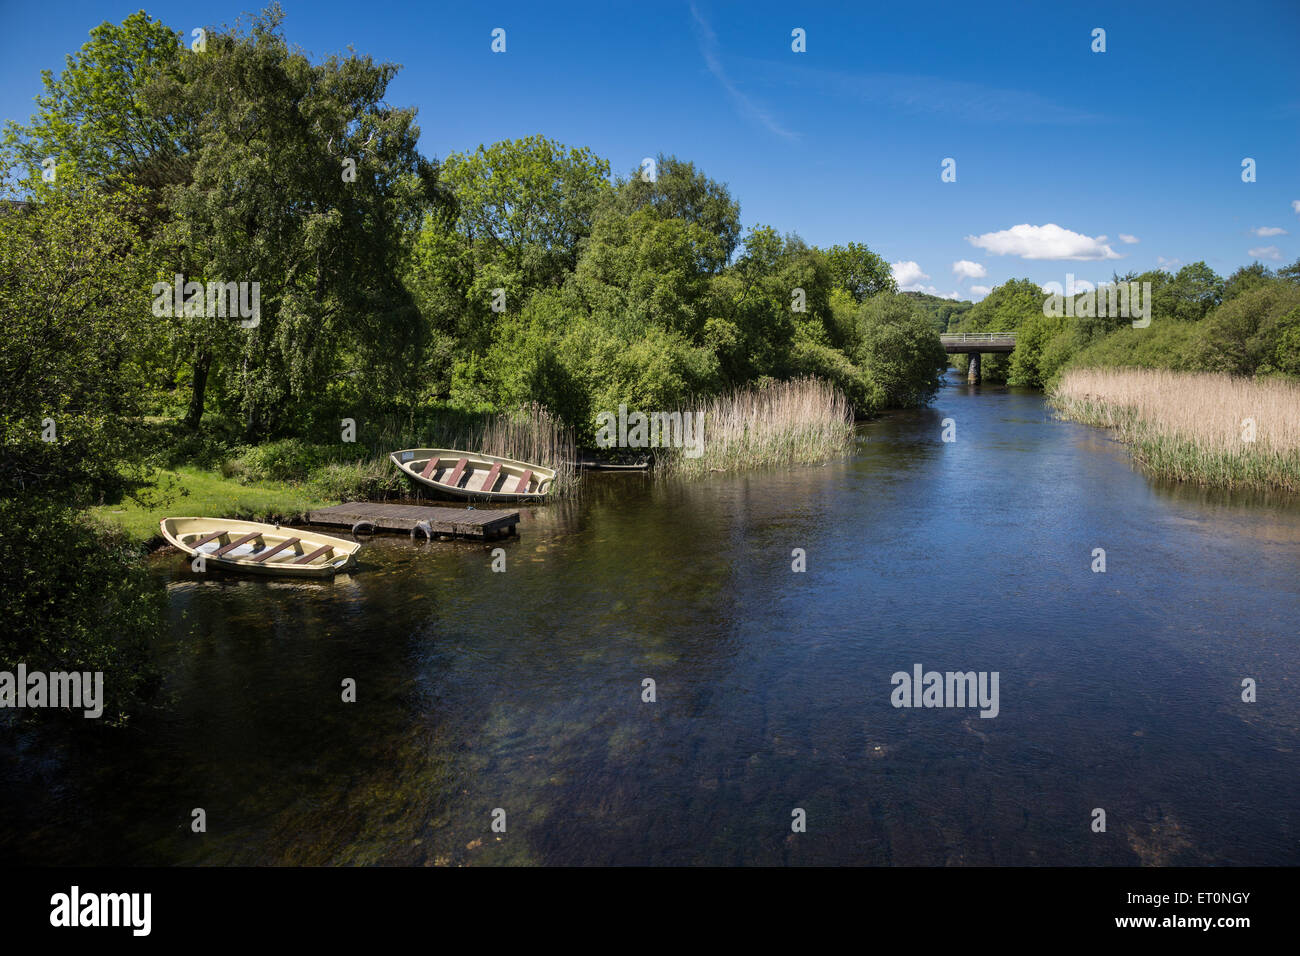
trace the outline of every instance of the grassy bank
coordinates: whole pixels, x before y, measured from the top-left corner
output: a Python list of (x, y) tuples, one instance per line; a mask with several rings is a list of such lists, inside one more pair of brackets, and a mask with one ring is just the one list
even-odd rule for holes
[(540, 464), (557, 470), (556, 494), (570, 494), (578, 485), (573, 436), (540, 406), (525, 406), (511, 413), (495, 415), (442, 411), (432, 413), (417, 423), (393, 415), (356, 422), (354, 441), (313, 442), (294, 437), (249, 446), (221, 440), (219, 428), (200, 434), (182, 432), (171, 421), (156, 421), (160, 466), (151, 471), (145, 484), (128, 497), (90, 509), (95, 519), (123, 529), (136, 543), (144, 544), (158, 536), (158, 522), (166, 516), (189, 515), (265, 520), (291, 520), (319, 507), (350, 500), (380, 500), (417, 494), (388, 458), (392, 451), (409, 447), (441, 447), (471, 450)]
[(1114, 430), (1117, 437), (1131, 446), (1134, 459), (1154, 475), (1201, 484), (1225, 487), (1275, 488), (1300, 493), (1300, 385), (1280, 380), (1256, 380), (1213, 374), (1173, 372), (1144, 369), (1075, 369), (1066, 371), (1049, 398), (1063, 418)]
[[(417, 423), (395, 417), (357, 421), (354, 442), (310, 442), (295, 437), (256, 445), (227, 444), (211, 433), (200, 435), (176, 432), (169, 422), (156, 422), (160, 433), (173, 436), (162, 455), (165, 464), (150, 473), (148, 481), (129, 497), (90, 509), (94, 519), (119, 528), (140, 546), (159, 539), (158, 524), (166, 516), (191, 515), (289, 522), (316, 508), (349, 500), (379, 500), (416, 494), (388, 458), (391, 451), (406, 447), (445, 447), (479, 451), (556, 468), (558, 494), (570, 494), (578, 488), (574, 435), (540, 406), (532, 405), (501, 415), (436, 412)], [(693, 410), (705, 414), (703, 455), (688, 459), (680, 449), (659, 449), (656, 466), (665, 475), (691, 477), (712, 473), (820, 462), (845, 453), (853, 432), (853, 411), (840, 391), (820, 380), (805, 379), (739, 391), (707, 400)]]
[(809, 378), (742, 390), (709, 399), (691, 410), (704, 414), (704, 438), (701, 456), (688, 458), (681, 449), (664, 449), (658, 454), (657, 465), (666, 475), (689, 477), (754, 468), (787, 466), (825, 461), (844, 453), (851, 443), (854, 424), (853, 411), (842, 392), (826, 382)]
[(152, 473), (149, 484), (137, 490), (135, 497), (89, 509), (96, 520), (121, 529), (133, 541), (142, 546), (159, 537), (159, 521), (168, 516), (216, 516), (248, 520), (283, 521), (294, 519), (313, 509), (339, 502), (308, 493), (303, 487), (283, 482), (245, 484), (217, 473), (189, 466), (174, 469), (159, 469)]

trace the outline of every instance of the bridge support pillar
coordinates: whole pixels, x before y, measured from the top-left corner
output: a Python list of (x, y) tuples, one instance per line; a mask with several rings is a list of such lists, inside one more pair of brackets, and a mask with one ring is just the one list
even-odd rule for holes
[(974, 352), (971, 353), (968, 368), (968, 384), (977, 385), (981, 383), (981, 358), (980, 353)]

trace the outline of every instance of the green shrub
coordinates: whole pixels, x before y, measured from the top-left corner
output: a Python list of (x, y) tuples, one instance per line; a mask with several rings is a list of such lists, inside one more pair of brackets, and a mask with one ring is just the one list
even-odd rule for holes
[(329, 462), (340, 450), (327, 445), (310, 444), (298, 438), (280, 440), (257, 446), (242, 446), (236, 449), (233, 456), (222, 467), (223, 476), (249, 483), (267, 481), (305, 481), (313, 470)]
[(157, 675), (150, 658), (150, 645), (164, 633), (165, 593), (147, 572), (138, 549), (120, 532), (100, 526), (84, 514), (38, 496), (0, 498), (0, 590), (5, 596), (5, 625), (0, 630), (0, 666), (11, 671), (21, 662), (31, 670), (104, 672), (104, 722), (123, 723), (157, 688)]

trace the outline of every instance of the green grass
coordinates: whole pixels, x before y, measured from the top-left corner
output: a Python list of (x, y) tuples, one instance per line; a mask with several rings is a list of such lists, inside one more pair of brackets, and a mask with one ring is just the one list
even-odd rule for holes
[(309, 489), (289, 483), (267, 481), (254, 484), (245, 484), (214, 472), (187, 466), (174, 469), (161, 469), (152, 474), (150, 483), (119, 503), (96, 506), (90, 510), (95, 518), (120, 528), (135, 541), (143, 546), (159, 536), (159, 522), (167, 516), (195, 516), (237, 518), (247, 520), (285, 520), (295, 518), (312, 509), (338, 503), (338, 499), (315, 498)]

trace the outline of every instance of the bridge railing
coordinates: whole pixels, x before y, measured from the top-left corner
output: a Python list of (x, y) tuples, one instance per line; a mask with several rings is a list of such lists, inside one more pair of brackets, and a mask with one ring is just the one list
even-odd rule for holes
[(941, 341), (946, 344), (969, 344), (1014, 342), (1016, 338), (1016, 332), (1006, 332), (953, 333), (945, 333), (940, 335)]

